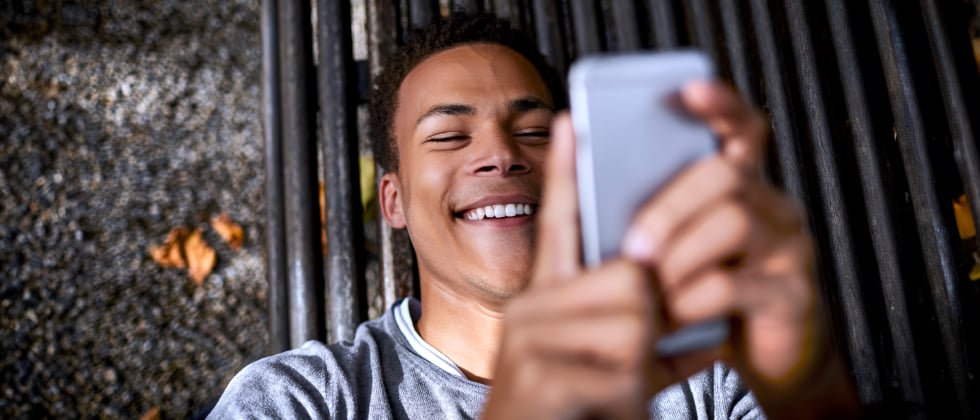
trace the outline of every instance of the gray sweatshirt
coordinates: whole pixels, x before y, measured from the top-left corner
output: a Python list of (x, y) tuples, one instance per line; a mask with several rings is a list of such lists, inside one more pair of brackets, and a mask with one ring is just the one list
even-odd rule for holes
[[(232, 379), (209, 418), (213, 419), (236, 418), (424, 419), (428, 420), (478, 418), (490, 386), (465, 379), (447, 359), (425, 343), (404, 317), (418, 318), (420, 304), (414, 300), (405, 300), (392, 306), (381, 318), (364, 323), (357, 329), (354, 341), (329, 345), (314, 341), (307, 342), (300, 348), (264, 358), (247, 366)], [(680, 419), (765, 418), (754, 398), (741, 382), (734, 371), (720, 363), (662, 391), (650, 403), (650, 417), (657, 419)], [(405, 314), (399, 327), (398, 310)]]

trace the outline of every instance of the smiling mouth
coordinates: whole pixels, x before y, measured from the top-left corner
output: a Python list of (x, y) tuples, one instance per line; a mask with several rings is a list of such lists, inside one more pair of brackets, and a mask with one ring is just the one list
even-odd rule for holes
[(496, 204), (479, 207), (463, 212), (457, 216), (467, 220), (476, 221), (491, 218), (500, 219), (534, 215), (533, 214), (535, 210), (533, 206), (529, 204), (519, 203), (509, 203), (505, 204)]

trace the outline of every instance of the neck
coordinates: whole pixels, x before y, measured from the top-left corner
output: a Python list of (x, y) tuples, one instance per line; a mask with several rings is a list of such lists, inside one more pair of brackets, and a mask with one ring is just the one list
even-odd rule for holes
[(422, 314), (416, 325), (416, 329), (424, 340), (444, 354), (458, 366), (469, 379), (486, 384), (491, 383), (503, 328), (502, 309), (500, 303), (488, 304), (460, 294), (434, 282), (421, 279), (421, 296)]

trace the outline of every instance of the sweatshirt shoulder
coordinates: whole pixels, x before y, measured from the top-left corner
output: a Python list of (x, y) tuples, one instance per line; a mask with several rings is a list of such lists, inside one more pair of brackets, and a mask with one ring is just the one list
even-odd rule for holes
[(317, 417), (312, 413), (326, 413), (326, 387), (327, 377), (331, 372), (330, 366), (337, 364), (334, 356), (322, 342), (310, 341), (299, 348), (263, 358), (248, 365), (233, 377), (208, 418), (272, 418), (295, 417)]
[(318, 341), (308, 341), (299, 348), (263, 358), (248, 365), (231, 380), (209, 418), (344, 418), (370, 407), (372, 398), (385, 394), (379, 387), (382, 381), (381, 362), (391, 352), (386, 348), (394, 345), (384, 328), (379, 328), (382, 320), (365, 322), (358, 328), (354, 341), (327, 345)]

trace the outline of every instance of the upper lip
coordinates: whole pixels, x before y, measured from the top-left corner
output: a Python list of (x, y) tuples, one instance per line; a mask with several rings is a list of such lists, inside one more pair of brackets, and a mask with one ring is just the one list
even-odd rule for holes
[(459, 215), (476, 208), (499, 204), (524, 204), (537, 205), (537, 199), (524, 194), (510, 194), (508, 195), (499, 195), (487, 196), (459, 207), (458, 206), (455, 212), (458, 216)]

